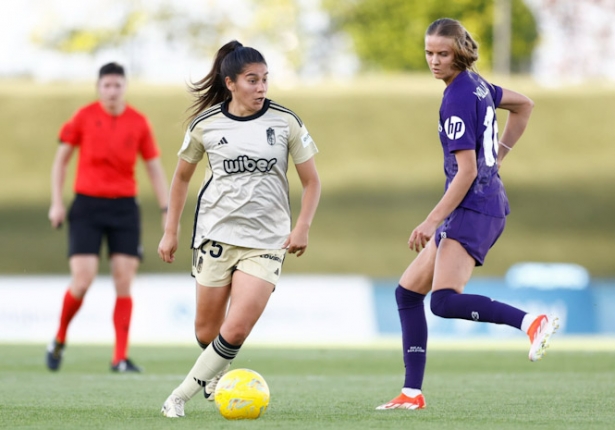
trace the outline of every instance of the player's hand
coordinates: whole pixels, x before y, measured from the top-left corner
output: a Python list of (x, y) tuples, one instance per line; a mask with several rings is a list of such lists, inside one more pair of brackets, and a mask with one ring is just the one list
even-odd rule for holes
[(60, 203), (61, 204), (53, 204), (50, 208), (48, 214), (48, 218), (50, 221), (52, 227), (57, 229), (61, 227), (64, 221), (65, 221), (66, 213), (64, 205)]
[(283, 248), (287, 249), (288, 253), (293, 254), (297, 253), (297, 257), (300, 257), (306, 250), (308, 244), (308, 240), (309, 226), (301, 226), (297, 225), (291, 232), (291, 233), (284, 243)]
[(428, 220), (426, 220), (415, 228), (412, 232), (409, 239), (408, 244), (409, 248), (416, 251), (417, 253), (426, 247), (428, 242), (432, 237), (435, 233), (438, 224), (432, 222)]
[(175, 260), (175, 253), (178, 247), (178, 239), (176, 234), (165, 233), (162, 238), (159, 244), (158, 249), (158, 255), (164, 262), (171, 263)]

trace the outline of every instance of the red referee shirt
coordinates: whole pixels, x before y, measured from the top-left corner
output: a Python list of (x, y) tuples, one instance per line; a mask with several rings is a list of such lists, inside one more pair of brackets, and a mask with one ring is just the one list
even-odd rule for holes
[(82, 108), (62, 127), (59, 137), (60, 142), (79, 147), (79, 156), (74, 187), (76, 193), (105, 198), (134, 197), (138, 193), (135, 177), (135, 167), (138, 153), (146, 161), (157, 157), (159, 153), (148, 122), (144, 115), (127, 105), (123, 113), (118, 116), (113, 116), (107, 113), (99, 102), (95, 102)]

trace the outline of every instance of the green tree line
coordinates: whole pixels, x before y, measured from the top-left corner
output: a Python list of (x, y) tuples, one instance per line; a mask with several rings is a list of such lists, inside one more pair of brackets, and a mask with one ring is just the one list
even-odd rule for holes
[[(31, 38), (39, 45), (47, 49), (68, 54), (96, 54), (105, 49), (119, 48), (134, 44), (133, 55), (138, 56), (139, 43), (143, 41), (148, 28), (162, 35), (165, 43), (176, 48), (187, 46), (195, 53), (212, 53), (232, 36), (259, 46), (276, 46), (295, 69), (309, 68), (316, 63), (327, 65), (339, 52), (332, 40), (341, 35), (347, 35), (352, 42), (351, 48), (365, 71), (404, 71), (425, 70), (422, 41), (426, 27), (435, 20), (445, 16), (460, 20), (481, 45), (479, 69), (491, 69), (494, 41), (494, 10), (497, 0), (322, 0), (320, 11), (328, 16), (327, 24), (319, 26), (309, 25), (304, 18), (315, 10), (299, 0), (244, 0), (245, 5), (251, 12), (251, 18), (244, 22), (233, 22), (231, 11), (214, 2), (205, 16), (192, 14), (171, 2), (163, 2), (157, 7), (136, 2), (109, 1), (121, 14), (117, 24), (99, 27), (84, 23), (68, 26), (60, 24), (51, 28), (39, 28)], [(511, 72), (527, 72), (538, 36), (535, 19), (523, 0), (499, 0), (500, 3), (510, 3), (512, 39), (510, 56)], [(134, 57), (133, 66), (139, 63)]]
[[(425, 70), (425, 62), (422, 42), (425, 30), (430, 23), (441, 17), (449, 17), (459, 20), (480, 44), (480, 52), (479, 67), (490, 69), (492, 62), (494, 14), (494, 0), (380, 0), (324, 0), (323, 5), (331, 16), (333, 29), (345, 32), (351, 37), (355, 50), (365, 70), (390, 71), (404, 71)], [(512, 39), (511, 44), (511, 68), (513, 72), (527, 71), (533, 50), (538, 40), (535, 18), (522, 0), (511, 0)]]

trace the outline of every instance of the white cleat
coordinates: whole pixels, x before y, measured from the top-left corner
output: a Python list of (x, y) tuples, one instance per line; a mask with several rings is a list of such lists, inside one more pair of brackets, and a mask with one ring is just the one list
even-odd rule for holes
[(230, 367), (230, 363), (225, 366), (226, 367), (217, 374), (210, 380), (206, 382), (203, 393), (206, 400), (211, 401), (215, 401), (215, 390), (219, 381), (223, 375), (229, 371)]
[(543, 314), (537, 317), (530, 326), (527, 333), (530, 339), (531, 345), (529, 353), (529, 357), (530, 361), (534, 362), (539, 360), (546, 354), (546, 350), (549, 346), (549, 342), (552, 335), (556, 332), (559, 327), (559, 318), (553, 315), (548, 316)]
[(165, 417), (171, 418), (184, 417), (184, 409), (185, 401), (180, 397), (176, 395), (172, 394), (166, 399), (162, 407), (161, 412)]

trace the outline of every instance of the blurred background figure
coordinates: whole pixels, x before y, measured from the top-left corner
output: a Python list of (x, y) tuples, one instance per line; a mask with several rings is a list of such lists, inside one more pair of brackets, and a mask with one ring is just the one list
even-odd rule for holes
[(69, 233), (69, 261), (71, 280), (64, 297), (58, 331), (47, 349), (47, 367), (51, 370), (59, 370), (66, 341), (69, 324), (81, 306), (84, 298), (98, 271), (101, 245), (106, 240), (110, 260), (111, 272), (117, 295), (113, 317), (115, 332), (115, 347), (110, 370), (121, 372), (138, 372), (142, 370), (127, 357), (130, 324), (133, 306), (130, 289), (142, 256), (139, 206), (136, 200), (137, 188), (135, 177), (135, 167), (138, 155), (143, 159), (164, 220), (167, 208), (167, 182), (150, 126), (145, 116), (128, 105), (125, 100), (126, 82), (124, 68), (116, 63), (108, 63), (100, 68), (97, 86), (99, 100), (82, 108), (62, 127), (59, 137), (60, 142), (53, 164), (51, 177), (52, 191), (49, 219), (53, 228), (60, 228), (67, 218), (62, 192), (68, 163), (77, 147), (79, 154), (74, 190), (76, 194), (68, 215)]

